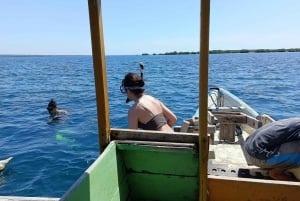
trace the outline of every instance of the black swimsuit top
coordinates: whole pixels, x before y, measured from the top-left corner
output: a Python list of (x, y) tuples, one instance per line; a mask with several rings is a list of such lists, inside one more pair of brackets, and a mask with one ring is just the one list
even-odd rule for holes
[(146, 130), (158, 130), (163, 126), (166, 124), (167, 124), (167, 122), (162, 113), (159, 113), (146, 123), (144, 124), (145, 123), (138, 122), (138, 128), (140, 128)]

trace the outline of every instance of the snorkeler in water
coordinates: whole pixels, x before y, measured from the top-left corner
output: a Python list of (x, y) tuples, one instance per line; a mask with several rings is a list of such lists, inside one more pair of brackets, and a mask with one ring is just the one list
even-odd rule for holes
[(55, 103), (54, 99), (51, 99), (48, 105), (47, 109), (50, 116), (49, 115), (49, 119), (50, 121), (54, 120), (58, 120), (66, 118), (67, 114), (68, 115), (67, 111), (66, 111), (62, 109), (58, 109), (57, 106), (56, 101)]

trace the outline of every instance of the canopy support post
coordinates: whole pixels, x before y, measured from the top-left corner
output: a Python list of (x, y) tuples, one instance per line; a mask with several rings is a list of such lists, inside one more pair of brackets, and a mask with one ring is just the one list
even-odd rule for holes
[(109, 113), (108, 94), (107, 85), (106, 70), (105, 55), (103, 29), (102, 21), (101, 4), (101, 0), (88, 0), (89, 10), (90, 26), (91, 34), (92, 50), (94, 71), (95, 81), (95, 87), (97, 107), (98, 122), (99, 142), (99, 149), (100, 153), (105, 149), (109, 142), (110, 125), (109, 124)]
[(207, 173), (208, 167), (208, 151), (209, 143), (207, 131), (207, 117), (208, 111), (207, 113), (208, 95), (208, 76), (209, 54), (209, 26), (210, 4), (210, 0), (201, 0), (200, 16), (200, 50), (199, 59), (200, 57), (199, 65), (200, 63), (199, 70), (199, 120), (200, 124), (199, 125), (199, 187), (200, 185), (199, 194), (199, 201), (207, 201), (208, 190), (207, 185), (208, 187), (207, 177), (208, 179)]

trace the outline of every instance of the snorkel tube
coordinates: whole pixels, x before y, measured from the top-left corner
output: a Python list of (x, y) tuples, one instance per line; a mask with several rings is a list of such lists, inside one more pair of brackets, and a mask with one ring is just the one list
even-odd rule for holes
[(144, 69), (144, 65), (143, 62), (141, 62), (139, 63), (140, 67), (140, 72), (141, 74), (140, 75), (143, 80)]
[[(144, 70), (144, 66), (143, 62), (141, 62), (139, 63), (140, 69), (140, 75), (143, 80)], [(126, 103), (130, 102), (130, 100), (128, 97), (126, 100)], [(123, 87), (123, 82), (122, 85)], [(122, 90), (121, 91), (122, 93)]]

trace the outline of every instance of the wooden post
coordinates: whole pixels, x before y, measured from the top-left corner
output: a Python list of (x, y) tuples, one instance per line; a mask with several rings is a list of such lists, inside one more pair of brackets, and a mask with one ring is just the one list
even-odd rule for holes
[(94, 71), (95, 83), (96, 96), (97, 108), (98, 122), (99, 142), (99, 146), (100, 154), (108, 144), (109, 140), (110, 125), (109, 124), (109, 111), (107, 87), (106, 70), (104, 44), (103, 29), (101, 11), (101, 0), (88, 0), (89, 8), (90, 27), (91, 33), (92, 48), (93, 60)]
[(208, 81), (209, 47), (209, 26), (210, 4), (210, 0), (201, 0), (201, 4), (200, 13), (201, 16), (200, 21), (200, 54), (199, 79), (199, 132), (200, 130), (199, 137), (199, 169), (199, 183), (200, 187), (199, 192), (199, 201), (207, 201), (207, 185), (208, 185), (207, 181), (208, 167), (207, 168), (208, 162), (208, 150), (209, 142), (207, 132), (207, 127), (208, 123), (207, 119), (208, 115), (207, 107), (208, 101)]

